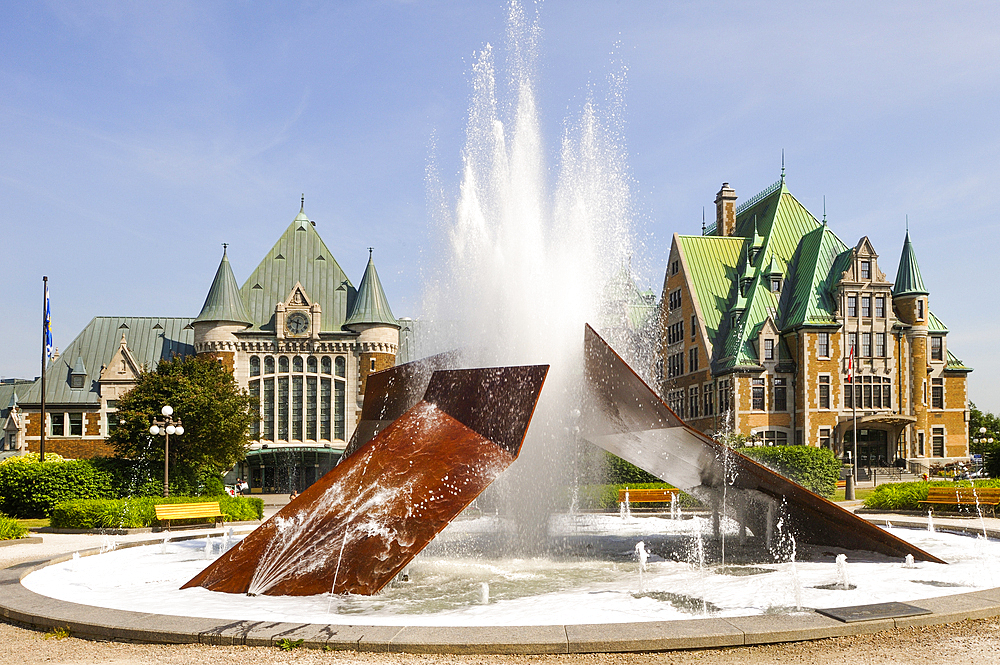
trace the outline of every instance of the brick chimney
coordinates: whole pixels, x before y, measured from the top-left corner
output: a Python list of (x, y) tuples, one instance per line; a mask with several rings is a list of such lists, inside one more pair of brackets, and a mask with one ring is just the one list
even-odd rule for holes
[(717, 213), (716, 216), (716, 235), (723, 236), (731, 236), (735, 234), (736, 228), (735, 202), (737, 198), (735, 191), (729, 185), (729, 183), (723, 183), (721, 188), (718, 193), (715, 201)]

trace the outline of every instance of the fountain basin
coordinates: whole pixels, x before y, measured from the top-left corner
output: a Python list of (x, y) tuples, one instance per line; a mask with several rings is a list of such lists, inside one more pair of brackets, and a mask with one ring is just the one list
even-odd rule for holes
[[(190, 588), (181, 602), (183, 616), (154, 590), (158, 586), (177, 588), (171, 575), (187, 575), (183, 565), (172, 573), (164, 561), (204, 567), (204, 541), (172, 542), (166, 555), (159, 554), (161, 540), (149, 540), (147, 546), (81, 558), (72, 572), (72, 554), (2, 570), (0, 615), (41, 629), (67, 625), (74, 635), (155, 642), (192, 642), (263, 645), (285, 638), (306, 640), (307, 645), (346, 649), (424, 652), (545, 653), (648, 650), (738, 645), (872, 632), (904, 625), (923, 625), (1000, 614), (1000, 589), (967, 587), (986, 582), (979, 564), (995, 553), (981, 551), (979, 560), (964, 564), (955, 556), (978, 547), (998, 548), (998, 544), (951, 535), (912, 531), (906, 537), (956, 539), (931, 548), (955, 565), (923, 564), (906, 572), (901, 562), (849, 563), (855, 592), (812, 589), (836, 580), (834, 552), (827, 563), (799, 561), (804, 605), (834, 607), (887, 600), (871, 587), (869, 577), (901, 576), (894, 585), (915, 587), (890, 599), (908, 601), (930, 611), (930, 615), (845, 624), (812, 611), (783, 612), (780, 598), (769, 607), (728, 607), (725, 598), (777, 586), (776, 580), (788, 578), (787, 564), (756, 564), (773, 572), (737, 576), (697, 569), (685, 562), (655, 560), (659, 545), (652, 539), (643, 590), (638, 589), (638, 562), (624, 554), (583, 562), (557, 556), (548, 560), (500, 560), (489, 563), (431, 551), (412, 564), (410, 588), (425, 582), (455, 596), (460, 581), (468, 588), (468, 600), (432, 610), (425, 598), (421, 615), (408, 613), (405, 584), (367, 600), (382, 607), (360, 606), (356, 597), (333, 598), (332, 614), (325, 613), (331, 598), (319, 595), (304, 609), (301, 598), (251, 598)], [(666, 519), (637, 518), (613, 538), (633, 551), (641, 532), (662, 531)], [(686, 589), (698, 588), (699, 597), (719, 608), (708, 616), (668, 608)], [(554, 535), (579, 540), (608, 530), (590, 520), (582, 525), (564, 518)], [(101, 571), (115, 570), (105, 591), (118, 600), (110, 604), (82, 587), (95, 586)], [(516, 597), (503, 587), (505, 576), (513, 583), (536, 584), (538, 592)], [(221, 601), (196, 608), (195, 594), (221, 596)], [(485, 580), (490, 584), (490, 605), (481, 605), (480, 587)], [(153, 575), (136, 576), (130, 591), (124, 583), (141, 566)], [(667, 587), (666, 577), (690, 586)], [(85, 582), (70, 579), (92, 569)], [(262, 601), (278, 601), (274, 607), (261, 608)], [(476, 530), (477, 522), (468, 522), (465, 533)], [(868, 565), (878, 568), (872, 576), (863, 569)], [(822, 595), (833, 596), (829, 603), (818, 602)], [(616, 541), (602, 543), (614, 551)], [(564, 588), (553, 593), (546, 585)], [(94, 611), (95, 606), (118, 606)]]

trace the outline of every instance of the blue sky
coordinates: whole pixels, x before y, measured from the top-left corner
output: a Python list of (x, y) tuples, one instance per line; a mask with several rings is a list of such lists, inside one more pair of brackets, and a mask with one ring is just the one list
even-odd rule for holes
[[(396, 316), (420, 315), (420, 271), (438, 257), (425, 176), (430, 160), (456, 191), (473, 53), (504, 38), (505, 2), (214, 2), (114, 3), (0, 2), (0, 201), (6, 310), (0, 333), (0, 375), (28, 377), (38, 374), (41, 275), (50, 277), (56, 344), (64, 348), (94, 315), (197, 315), (217, 266), (223, 241), (241, 283), (296, 214), (300, 193), (306, 194), (306, 210), (352, 281), (360, 281), (370, 245)], [(1000, 331), (995, 283), (1000, 236), (994, 191), (1000, 179), (1000, 13), (992, 3), (872, 3), (600, 2), (548, 0), (539, 6), (542, 35), (537, 91), (553, 168), (564, 121), (579, 110), (591, 88), (599, 99), (608, 76), (626, 67), (625, 126), (644, 281), (659, 291), (672, 233), (696, 233), (723, 180), (731, 183), (743, 201), (778, 178), (784, 148), (790, 191), (819, 217), (825, 195), (830, 226), (849, 246), (868, 234), (890, 279), (899, 259), (906, 215), (934, 312), (950, 326), (949, 348), (976, 370), (970, 377), (970, 397), (981, 407), (1000, 412), (1000, 362), (993, 350)]]

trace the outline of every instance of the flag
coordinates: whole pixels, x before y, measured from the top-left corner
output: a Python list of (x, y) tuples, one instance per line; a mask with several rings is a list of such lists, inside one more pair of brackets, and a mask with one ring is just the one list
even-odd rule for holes
[(847, 378), (848, 382), (853, 383), (853, 370), (854, 348), (853, 344), (850, 349), (848, 369)]
[(51, 320), (50, 309), (49, 292), (46, 283), (45, 290), (45, 309), (43, 326), (45, 339), (45, 350), (46, 356), (50, 359), (52, 358), (53, 342), (51, 327)]

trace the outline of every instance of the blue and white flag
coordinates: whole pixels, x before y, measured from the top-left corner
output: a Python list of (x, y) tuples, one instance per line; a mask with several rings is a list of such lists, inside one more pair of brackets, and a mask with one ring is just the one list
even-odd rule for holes
[(51, 327), (51, 320), (50, 309), (49, 292), (46, 283), (45, 290), (45, 309), (43, 327), (43, 331), (45, 339), (45, 354), (51, 361), (53, 348), (53, 341)]

